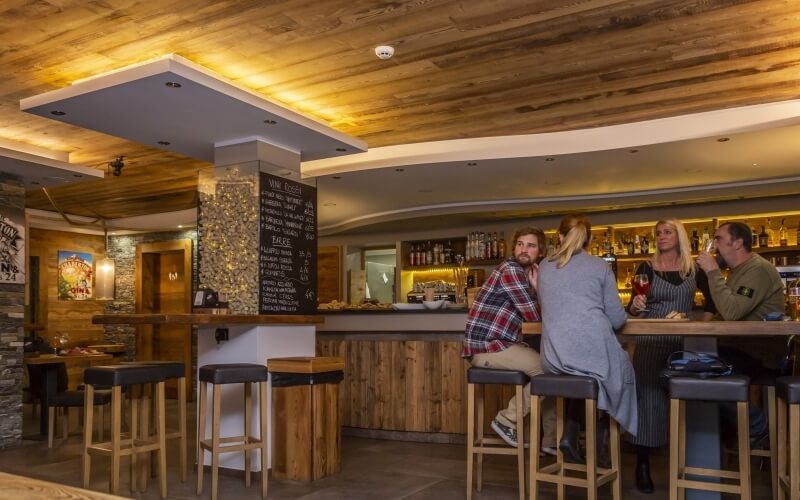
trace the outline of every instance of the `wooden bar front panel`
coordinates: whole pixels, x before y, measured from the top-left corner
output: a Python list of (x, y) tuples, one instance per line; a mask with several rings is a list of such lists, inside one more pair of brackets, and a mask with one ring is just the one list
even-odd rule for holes
[[(340, 356), (345, 358), (346, 369), (340, 392), (341, 418), (342, 426), (378, 430), (466, 434), (466, 371), (469, 365), (460, 355), (462, 341), (381, 340), (337, 340), (318, 335), (317, 354), (321, 356)], [(485, 429), (490, 433), (488, 424), (501, 407), (505, 407), (514, 393), (514, 387), (486, 386)]]

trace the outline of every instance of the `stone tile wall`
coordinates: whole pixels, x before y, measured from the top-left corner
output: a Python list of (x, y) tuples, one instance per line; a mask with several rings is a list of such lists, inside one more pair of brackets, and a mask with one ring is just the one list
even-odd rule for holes
[[(0, 449), (20, 446), (22, 431), (22, 414), (23, 336), (24, 300), (25, 286), (21, 284), (0, 284)], [(14, 219), (22, 220), (24, 216), (25, 190), (14, 181), (0, 179), (0, 213), (8, 217), (12, 215)]]

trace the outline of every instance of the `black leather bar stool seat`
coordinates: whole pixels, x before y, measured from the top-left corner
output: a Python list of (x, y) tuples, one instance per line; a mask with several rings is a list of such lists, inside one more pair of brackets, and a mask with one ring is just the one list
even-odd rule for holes
[[(472, 498), (473, 467), (475, 455), (477, 455), (477, 489), (480, 493), (482, 486), (482, 475), (483, 455), (517, 455), (519, 499), (523, 500), (525, 495), (524, 446), (523, 403), (523, 387), (531, 381), (527, 374), (517, 371), (486, 368), (470, 367), (467, 371), (468, 392), (467, 453), (467, 500)], [(501, 438), (484, 436), (484, 389), (487, 384), (506, 385), (515, 386), (517, 406), (516, 434), (518, 446), (516, 448), (510, 447)]]
[[(669, 379), (670, 408), (671, 412), (670, 427), (670, 498), (683, 497), (685, 488), (726, 493), (739, 494), (743, 500), (749, 500), (751, 496), (750, 475), (750, 455), (748, 406), (749, 394), (749, 377), (741, 375), (733, 375), (724, 377), (710, 378), (674, 377)], [(733, 402), (737, 404), (737, 423), (739, 466), (738, 471), (721, 470), (686, 466), (686, 430), (685, 401)], [(688, 475), (737, 481), (733, 484), (687, 479)]]
[[(185, 482), (188, 476), (188, 467), (187, 450), (188, 442), (186, 425), (187, 420), (186, 405), (187, 401), (186, 384), (186, 368), (183, 362), (163, 360), (148, 360), (144, 361), (121, 362), (120, 365), (130, 366), (143, 365), (160, 367), (164, 380), (176, 380), (178, 392), (178, 430), (166, 432), (166, 440), (177, 439), (179, 444), (179, 457), (181, 476), (181, 481)], [(148, 434), (149, 408), (144, 404), (141, 413), (142, 418), (139, 426), (142, 433)], [(142, 485), (145, 490), (147, 486), (147, 476), (145, 472), (142, 477)]]
[[(197, 495), (201, 494), (203, 489), (204, 451), (208, 450), (211, 454), (211, 500), (217, 499), (219, 455), (225, 453), (245, 451), (245, 485), (250, 488), (251, 478), (251, 450), (260, 449), (261, 473), (261, 497), (267, 496), (268, 480), (267, 455), (267, 388), (269, 373), (265, 365), (239, 363), (241, 364), (213, 364), (200, 367), (198, 375), (200, 384), (199, 393), (200, 399), (198, 411), (197, 454)], [(229, 384), (244, 384), (244, 434), (239, 436), (220, 437), (221, 403), (221, 386)], [(253, 382), (259, 385), (259, 407), (260, 435), (257, 439), (251, 435), (252, 398), (251, 393)], [(207, 385), (212, 384), (212, 419), (211, 423), (212, 433), (211, 439), (206, 439)]]
[[(87, 488), (89, 484), (91, 465), (91, 455), (96, 454), (111, 456), (110, 489), (112, 494), (117, 494), (119, 486), (120, 457), (129, 455), (133, 458), (140, 453), (158, 451), (160, 496), (165, 499), (167, 494), (166, 471), (165, 415), (164, 381), (163, 372), (159, 367), (143, 365), (116, 365), (114, 366), (88, 367), (84, 372), (85, 396), (85, 411), (83, 461), (83, 487)], [(122, 387), (137, 384), (156, 384), (156, 436), (152, 439), (140, 439), (133, 430), (129, 438), (122, 440), (121, 419)], [(91, 428), (92, 413), (89, 409), (94, 397), (95, 387), (111, 387), (111, 442), (93, 443)], [(135, 405), (131, 405), (132, 411), (131, 422), (136, 422)]]
[[(555, 374), (545, 374), (531, 378), (531, 418), (530, 422), (531, 448), (530, 456), (531, 500), (536, 500), (538, 496), (537, 481), (557, 484), (558, 498), (564, 498), (564, 490), (567, 485), (580, 487), (587, 490), (588, 498), (597, 498), (597, 488), (610, 482), (613, 500), (621, 500), (621, 461), (619, 431), (616, 421), (609, 417), (609, 448), (611, 467), (606, 469), (598, 466), (597, 434), (597, 399), (599, 387), (597, 381), (592, 377)], [(563, 437), (565, 425), (564, 399), (585, 400), (586, 452), (586, 465), (566, 462), (562, 450), (558, 450), (555, 463), (540, 467), (538, 451), (539, 447), (541, 402), (542, 397), (556, 397), (557, 435)], [(567, 476), (566, 471), (573, 471), (583, 473), (584, 477), (575, 477)]]
[(800, 375), (791, 377), (781, 377), (776, 380), (777, 406), (778, 464), (777, 468), (778, 478), (779, 498), (786, 498), (785, 494), (792, 500), (800, 500)]

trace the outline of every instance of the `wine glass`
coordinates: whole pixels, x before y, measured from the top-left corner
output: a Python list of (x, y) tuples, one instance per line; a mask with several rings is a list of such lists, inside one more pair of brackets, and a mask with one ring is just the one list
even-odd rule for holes
[[(647, 295), (650, 287), (649, 276), (646, 274), (636, 274), (633, 279), (632, 284), (633, 285), (634, 295)], [(647, 311), (647, 309), (643, 309), (640, 311)]]
[(60, 345), (60, 336), (57, 334), (53, 334), (49, 339), (49, 344), (52, 349), (54, 354), (58, 354), (58, 348)]

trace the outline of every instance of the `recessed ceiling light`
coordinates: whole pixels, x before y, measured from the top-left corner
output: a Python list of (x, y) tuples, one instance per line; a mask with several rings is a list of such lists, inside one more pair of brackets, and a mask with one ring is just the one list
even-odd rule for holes
[(469, 162), (468, 161), (467, 166), (476, 166), (477, 164), (477, 162)]
[(341, 176), (332, 176), (332, 179), (334, 179), (338, 180), (342, 178)]
[(160, 145), (167, 146), (165, 145), (170, 145), (171, 143), (170, 141), (160, 140), (157, 143)]
[(324, 203), (323, 206), (329, 207), (336, 206), (336, 203), (327, 202), (329, 203)]
[(179, 83), (169, 81), (171, 82), (166, 82), (165, 85), (166, 86), (170, 88), (180, 88), (183, 86)]
[(36, 181), (30, 181), (30, 184), (33, 185), (40, 185), (40, 182)]
[(631, 149), (630, 148), (629, 153), (634, 154), (634, 153), (638, 153), (640, 151), (637, 149)]
[(183, 228), (183, 226), (184, 225), (181, 224), (177, 225), (177, 228)]
[(338, 147), (340, 148), (336, 148), (336, 151), (339, 152), (343, 152), (348, 151), (344, 148)]
[(553, 157), (547, 157), (546, 156), (545, 161), (551, 162), (555, 160), (555, 158)]
[(753, 163), (752, 166), (755, 166), (753, 167), (760, 165), (757, 163)]
[(283, 170), (285, 171), (278, 172), (278, 176), (279, 175), (287, 177), (292, 175), (292, 172), (288, 170)]
[(51, 114), (57, 116), (62, 116), (66, 114), (66, 112), (58, 110), (54, 110), (50, 111)]
[(80, 178), (84, 177), (81, 175), (83, 174), (73, 174), (73, 177)]
[(263, 120), (263, 123), (270, 125), (275, 125), (277, 122), (275, 120), (269, 119), (265, 119), (267, 120)]
[(727, 137), (717, 138), (717, 142), (727, 142), (731, 139)]
[(402, 172), (405, 170), (402, 168), (395, 168), (395, 172)]

